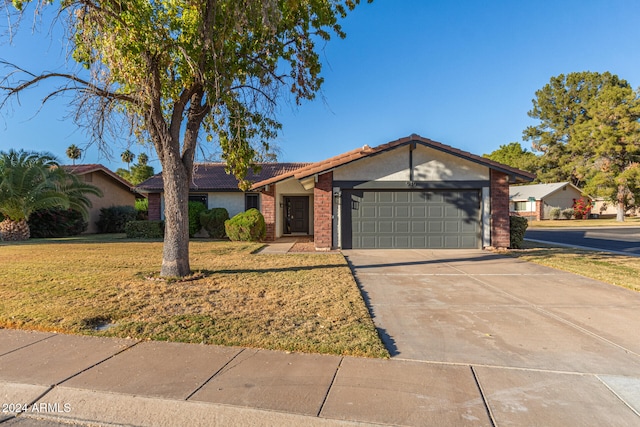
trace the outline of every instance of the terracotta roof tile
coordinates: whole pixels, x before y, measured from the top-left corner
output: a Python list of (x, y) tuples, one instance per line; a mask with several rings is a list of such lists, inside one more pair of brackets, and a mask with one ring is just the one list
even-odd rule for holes
[[(195, 165), (190, 190), (206, 192), (211, 191), (240, 191), (238, 187), (238, 180), (231, 174), (226, 173), (224, 163), (201, 163)], [(300, 168), (308, 165), (310, 163), (262, 163), (260, 172), (256, 173), (252, 171), (248, 174), (247, 179), (253, 182), (267, 180), (277, 176), (287, 175)], [(163, 191), (162, 173), (159, 173), (140, 184), (135, 188), (139, 191), (144, 192), (159, 192)]]

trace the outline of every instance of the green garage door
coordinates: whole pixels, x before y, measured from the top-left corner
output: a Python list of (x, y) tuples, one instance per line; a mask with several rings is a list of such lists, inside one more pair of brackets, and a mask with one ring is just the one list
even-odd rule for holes
[(350, 193), (351, 205), (351, 248), (455, 248), (480, 248), (480, 199), (478, 191), (466, 191), (362, 191)]

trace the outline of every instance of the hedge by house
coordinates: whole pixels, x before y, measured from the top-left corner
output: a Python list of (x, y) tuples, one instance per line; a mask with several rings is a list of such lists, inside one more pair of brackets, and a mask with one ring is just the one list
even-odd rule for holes
[(88, 225), (81, 212), (75, 210), (69, 209), (52, 208), (36, 211), (30, 216), (28, 222), (30, 233), (32, 238), (52, 238), (65, 237), (78, 235), (87, 230)]
[(107, 208), (101, 208), (99, 219), (96, 223), (97, 224), (99, 233), (125, 233), (125, 225), (129, 222), (135, 220), (137, 215), (136, 209), (132, 206), (115, 206)]
[(207, 211), (205, 205), (200, 202), (190, 201), (188, 204), (189, 233), (189, 237), (192, 237), (200, 231), (202, 227), (200, 220), (200, 216), (202, 212)]
[(266, 224), (263, 216), (257, 209), (253, 208), (245, 212), (240, 213), (225, 222), (225, 228), (227, 236), (233, 241), (258, 241), (264, 239), (266, 232)]
[(525, 233), (528, 226), (528, 222), (526, 218), (518, 216), (512, 215), (510, 218), (510, 248), (515, 249), (521, 249), (523, 245)]
[(164, 221), (156, 221), (138, 220), (128, 222), (125, 226), (125, 232), (128, 238), (164, 238)]
[(210, 237), (220, 239), (226, 237), (225, 226), (225, 222), (230, 219), (228, 212), (225, 208), (215, 208), (205, 211), (200, 214), (200, 222), (202, 226), (208, 233)]

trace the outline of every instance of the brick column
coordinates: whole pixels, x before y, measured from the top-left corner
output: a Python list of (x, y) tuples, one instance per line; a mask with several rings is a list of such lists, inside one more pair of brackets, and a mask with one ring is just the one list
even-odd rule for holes
[(161, 193), (150, 193), (147, 195), (148, 203), (148, 220), (161, 220)]
[(332, 194), (333, 178), (332, 172), (328, 172), (318, 177), (318, 181), (315, 185), (314, 190), (314, 241), (316, 250), (330, 250), (332, 246), (332, 226), (333, 198)]
[(542, 220), (544, 215), (543, 206), (542, 200), (537, 200), (536, 203), (536, 218), (538, 221)]
[(264, 217), (266, 225), (266, 232), (265, 241), (274, 241), (276, 238), (276, 207), (275, 192), (276, 184), (270, 184), (268, 190), (262, 190), (261, 197), (261, 212)]
[(509, 190), (508, 175), (491, 169), (490, 175), (491, 185), (490, 189), (491, 197), (491, 246), (498, 248), (506, 248), (510, 246), (510, 231), (509, 208)]

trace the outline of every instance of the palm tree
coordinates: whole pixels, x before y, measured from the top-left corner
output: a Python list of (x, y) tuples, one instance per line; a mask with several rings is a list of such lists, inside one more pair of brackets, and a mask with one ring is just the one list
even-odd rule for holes
[(138, 164), (142, 166), (146, 166), (148, 162), (149, 158), (147, 154), (146, 153), (142, 153), (138, 155)]
[(127, 163), (129, 171), (130, 171), (130, 163), (133, 162), (134, 158), (135, 158), (135, 154), (130, 151), (128, 149), (121, 154), (121, 158), (123, 162)]
[(66, 153), (67, 157), (68, 157), (73, 160), (73, 165), (75, 165), (75, 161), (80, 158), (82, 154), (82, 150), (78, 148), (74, 143), (67, 148)]
[(91, 204), (86, 194), (103, 195), (99, 189), (83, 182), (75, 175), (66, 172), (63, 168), (59, 167), (57, 159), (49, 153), (42, 153), (10, 150), (9, 152), (0, 152), (0, 212), (5, 218), (0, 224), (0, 240), (27, 240), (30, 236), (30, 230), (27, 222), (32, 213), (38, 210), (56, 207), (79, 210), (86, 217)]

